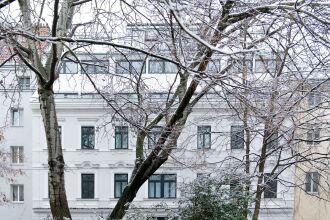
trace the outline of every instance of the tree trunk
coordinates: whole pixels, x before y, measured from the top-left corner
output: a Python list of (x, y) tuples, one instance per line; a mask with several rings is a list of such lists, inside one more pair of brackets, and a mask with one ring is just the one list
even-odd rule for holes
[(48, 151), (48, 159), (49, 171), (48, 176), (49, 196), (50, 206), (52, 214), (54, 220), (62, 220), (65, 218), (71, 219), (71, 215), (69, 209), (67, 201), (65, 189), (64, 172), (64, 165), (65, 165), (63, 156), (59, 130), (58, 125), (55, 108), (54, 95), (52, 89), (47, 89), (43, 88), (39, 85), (38, 93), (39, 95), (40, 108), (44, 126), (47, 143)]

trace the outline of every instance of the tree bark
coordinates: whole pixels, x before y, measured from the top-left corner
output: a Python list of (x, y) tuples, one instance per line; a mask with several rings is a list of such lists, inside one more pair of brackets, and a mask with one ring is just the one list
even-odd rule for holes
[(44, 126), (47, 141), (48, 153), (48, 163), (49, 167), (48, 180), (50, 206), (52, 214), (54, 220), (62, 220), (65, 218), (72, 219), (69, 209), (65, 191), (64, 170), (65, 165), (63, 156), (57, 119), (56, 115), (54, 98), (54, 94), (52, 89), (47, 89), (43, 88), (39, 85), (38, 93), (39, 95), (40, 108)]

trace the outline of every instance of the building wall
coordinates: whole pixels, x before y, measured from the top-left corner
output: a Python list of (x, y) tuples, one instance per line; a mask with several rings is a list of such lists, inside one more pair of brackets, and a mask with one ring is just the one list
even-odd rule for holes
[[(98, 99), (77, 97), (56, 98), (59, 124), (62, 128), (62, 139), (64, 156), (67, 168), (65, 173), (67, 196), (72, 213), (74, 219), (88, 219), (92, 216), (96, 217), (99, 214), (106, 215), (110, 209), (114, 207), (117, 201), (114, 197), (114, 173), (126, 173), (130, 176), (135, 160), (135, 145), (136, 138), (133, 128), (129, 128), (129, 149), (114, 149), (114, 125), (127, 125), (121, 121), (116, 121), (104, 127), (104, 123), (109, 120), (105, 111), (103, 102)], [(220, 170), (225, 168), (222, 162), (226, 157), (232, 157), (243, 158), (244, 150), (230, 150), (230, 126), (239, 124), (238, 120), (225, 108), (219, 108), (211, 107), (204, 102), (197, 106), (189, 118), (184, 130), (178, 141), (178, 149), (174, 150), (172, 155), (168, 162), (155, 172), (161, 174), (177, 174), (177, 197), (180, 197), (180, 186), (196, 178), (197, 173), (212, 173), (216, 170)], [(32, 136), (33, 154), (33, 219), (45, 218), (49, 212), (47, 181), (47, 153), (44, 133), (37, 99), (32, 99), (31, 105), (32, 109), (33, 132)], [(276, 215), (276, 219), (292, 219), (293, 195), (293, 190), (278, 183), (277, 199), (263, 199), (260, 219), (273, 219)], [(141, 210), (153, 210), (157, 204), (164, 203), (169, 208), (177, 208), (177, 199), (148, 199), (148, 181), (139, 190), (132, 207)], [(96, 133), (96, 145), (94, 150), (81, 150), (81, 129), (84, 125), (100, 127)], [(95, 173), (95, 199), (81, 199), (81, 173)], [(196, 134), (198, 125), (211, 125), (212, 131), (212, 144), (211, 149), (197, 149), (197, 141)], [(292, 170), (289, 169), (281, 174), (281, 178), (289, 180), (293, 177)], [(254, 146), (260, 146), (262, 138), (256, 137), (253, 142)], [(156, 213), (162, 215), (167, 213), (163, 210)], [(273, 163), (269, 162), (270, 166), (266, 171), (270, 170)], [(258, 148), (254, 148), (256, 153), (260, 153)], [(146, 149), (145, 154), (151, 151)]]
[[(306, 97), (302, 103), (299, 118), (301, 125), (296, 139), (301, 140), (297, 146), (297, 150), (301, 155), (298, 159), (304, 158), (305, 161), (299, 162), (296, 164), (295, 171), (295, 182), (296, 184), (294, 198), (295, 202), (294, 207), (294, 220), (305, 220), (309, 219), (318, 220), (324, 220), (329, 219), (330, 213), (330, 209), (329, 178), (329, 174), (328, 169), (330, 144), (329, 139), (329, 123), (330, 119), (329, 110), (329, 103), (326, 95), (329, 91), (329, 87), (328, 83), (324, 83), (319, 86), (311, 83), (305, 86), (304, 93)], [(320, 174), (320, 180), (317, 184), (318, 192), (307, 192), (305, 182), (306, 184), (306, 172), (316, 172)], [(313, 139), (316, 141), (323, 140), (320, 142), (314, 142), (310, 144), (308, 142), (309, 139), (307, 134), (310, 124), (315, 125), (321, 129), (320, 132), (319, 139)], [(312, 93), (311, 90), (315, 85), (315, 92), (320, 92), (320, 99), (311, 98)], [(309, 103), (314, 99), (314, 103)], [(322, 81), (316, 81), (319, 83)]]

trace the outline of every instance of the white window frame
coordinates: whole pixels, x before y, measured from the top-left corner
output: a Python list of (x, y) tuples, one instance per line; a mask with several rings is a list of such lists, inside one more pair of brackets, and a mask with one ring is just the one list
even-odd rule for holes
[[(11, 146), (11, 160), (12, 164), (23, 164), (24, 162), (24, 147), (22, 146)], [(14, 149), (18, 150), (17, 151), (17, 155), (15, 155), (14, 154)], [(16, 159), (16, 162), (13, 160)], [(13, 157), (15, 156), (15, 158)]]
[[(319, 173), (315, 171), (316, 172), (307, 172), (306, 174), (305, 185), (305, 192), (309, 193), (313, 193), (315, 194), (319, 193), (320, 179), (320, 175)], [(309, 183), (308, 181), (307, 183), (307, 174), (309, 174), (311, 178)], [(307, 187), (306, 186), (308, 184), (310, 184), (310, 191), (307, 191)], [(317, 186), (317, 190), (315, 191), (313, 190), (315, 183)], [(314, 175), (317, 175), (318, 181), (319, 182), (315, 182), (316, 176)]]
[(23, 90), (30, 89), (31, 83), (31, 77), (29, 76), (20, 76), (22, 77), (18, 77), (18, 82), (19, 88)]
[[(24, 185), (22, 184), (12, 184), (11, 187), (11, 201), (16, 203), (20, 203), (24, 202)], [(14, 195), (13, 197), (14, 189), (15, 188), (17, 187), (17, 200), (14, 200)], [(23, 200), (20, 200), (21, 196), (21, 193), (23, 193)]]
[[(22, 126), (23, 126), (23, 109), (21, 108), (12, 108), (11, 111), (11, 126), (17, 126), (15, 127)], [(18, 118), (16, 120), (15, 112), (17, 112), (17, 114)]]

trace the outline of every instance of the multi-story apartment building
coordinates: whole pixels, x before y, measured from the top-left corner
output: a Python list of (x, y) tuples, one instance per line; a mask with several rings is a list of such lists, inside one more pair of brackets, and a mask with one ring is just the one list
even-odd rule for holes
[(330, 211), (329, 196), (329, 170), (328, 166), (329, 160), (329, 104), (328, 100), (329, 88), (329, 83), (327, 79), (315, 79), (307, 82), (303, 89), (306, 99), (301, 106), (301, 112), (299, 116), (299, 132), (296, 139), (300, 140), (297, 146), (297, 150), (299, 153), (295, 170), (296, 178), (294, 213), (294, 219), (297, 220), (308, 220), (307, 219), (324, 220), (329, 218)]
[[(0, 142), (1, 152), (5, 154), (10, 153), (9, 161), (5, 161), (1, 158), (2, 162), (1, 173), (5, 175), (0, 177), (0, 190), (11, 203), (2, 203), (0, 207), (1, 218), (6, 219), (32, 219), (32, 141), (31, 137), (33, 132), (32, 127), (32, 114), (30, 106), (30, 99), (35, 89), (33, 86), (33, 79), (30, 74), (22, 65), (17, 65), (14, 62), (1, 67), (1, 87), (6, 89), (1, 89), (0, 94), (1, 105), (0, 112), (0, 132), (2, 135)], [(6, 173), (4, 166), (19, 171)], [(14, 180), (12, 181), (6, 177), (10, 177)]]
[[(136, 98), (131, 82), (135, 74), (140, 73), (148, 93), (144, 95), (148, 102), (150, 117), (154, 117), (153, 109), (160, 107), (167, 98), (169, 89), (176, 77), (176, 66), (168, 62), (131, 53), (126, 55), (111, 52), (103, 54), (78, 54), (83, 66), (81, 66), (69, 59), (65, 60), (60, 70), (60, 76), (55, 86), (57, 115), (59, 123), (66, 167), (65, 176), (67, 195), (73, 218), (80, 220), (91, 219), (106, 215), (115, 205), (130, 177), (134, 165), (136, 134), (134, 126), (119, 117), (113, 117), (114, 112), (100, 96), (95, 93), (95, 89), (83, 72), (83, 68), (100, 87), (107, 90), (107, 94), (117, 105), (122, 105), (128, 118), (137, 118), (135, 108), (126, 108), (127, 103), (133, 103)], [(170, 158), (140, 189), (132, 205), (131, 210), (147, 216), (163, 219), (168, 216), (169, 210), (176, 210), (178, 198), (181, 196), (180, 187), (196, 178), (198, 174), (209, 173), (222, 179), (223, 169), (229, 173), (244, 176), (245, 142), (245, 131), (242, 120), (237, 114), (237, 109), (228, 104), (228, 100), (221, 97), (216, 91), (207, 95), (194, 107), (180, 136)], [(12, 166), (22, 162), (16, 155), (24, 152), (24, 164), (22, 168), (26, 173), (6, 188), (11, 197), (11, 203), (0, 211), (10, 219), (47, 219), (50, 215), (47, 183), (48, 179), (47, 147), (40, 110), (39, 100), (32, 90), (27, 90), (20, 93), (21, 101), (0, 110), (11, 112), (0, 116), (10, 121), (5, 130), (5, 147), (13, 150)], [(269, 159), (265, 169), (265, 177), (263, 183), (266, 187), (262, 197), (260, 219), (293, 219), (293, 189), (278, 179), (294, 182), (293, 170), (289, 168), (281, 172), (277, 178), (267, 178), (276, 164), (276, 157)], [(252, 147), (251, 153), (251, 170), (256, 169), (262, 143), (262, 135), (263, 123), (255, 125), (253, 137), (249, 143)], [(151, 130), (145, 142), (144, 154), (148, 154), (165, 123), (161, 121), (159, 125)], [(252, 71), (259, 70), (258, 56), (250, 56), (250, 67)], [(207, 71), (219, 71), (221, 64), (220, 58), (215, 58)], [(251, 191), (255, 191), (258, 172), (248, 177), (251, 181)], [(18, 211), (10, 211), (13, 206)], [(290, 152), (282, 151), (283, 156)], [(23, 120), (25, 125), (19, 124)], [(281, 138), (277, 140), (281, 144)]]

